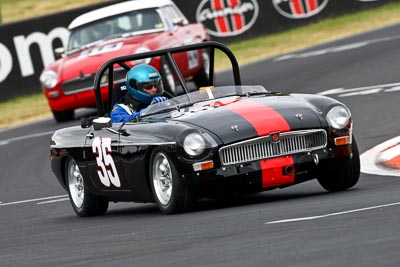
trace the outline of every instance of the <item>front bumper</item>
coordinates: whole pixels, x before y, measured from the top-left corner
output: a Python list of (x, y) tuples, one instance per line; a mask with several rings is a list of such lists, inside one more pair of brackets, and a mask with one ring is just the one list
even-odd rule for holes
[(275, 188), (280, 188), (303, 182), (312, 179), (316, 178), (318, 174), (321, 170), (320, 166), (328, 163), (336, 158), (347, 157), (352, 157), (351, 145), (332, 147), (328, 147), (310, 152), (301, 153), (262, 160), (241, 164), (220, 167), (206, 171), (187, 173), (182, 176), (186, 184), (193, 187), (203, 187), (203, 190), (211, 183), (222, 185), (227, 185), (234, 181), (239, 184), (237, 190), (257, 192)]
[[(51, 91), (52, 90), (44, 91), (44, 92), (48, 100), (49, 105), (51, 110), (58, 112), (77, 109), (77, 108), (90, 107), (95, 107), (96, 103), (95, 90), (87, 90), (67, 95), (60, 93), (56, 90)], [(102, 99), (107, 102), (108, 96), (106, 90), (102, 90)], [(54, 91), (58, 92), (57, 97), (52, 97)]]

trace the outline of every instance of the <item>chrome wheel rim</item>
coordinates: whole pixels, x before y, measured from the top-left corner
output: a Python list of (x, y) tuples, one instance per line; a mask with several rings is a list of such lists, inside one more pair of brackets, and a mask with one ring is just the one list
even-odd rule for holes
[(155, 155), (153, 163), (153, 184), (154, 188), (157, 198), (161, 204), (166, 205), (168, 204), (171, 198), (172, 193), (173, 183), (170, 163), (167, 158), (163, 153), (160, 152)]
[(77, 208), (82, 208), (84, 199), (84, 181), (78, 166), (72, 158), (69, 162), (68, 167), (68, 171), (67, 176), (70, 195), (71, 198), (74, 204)]

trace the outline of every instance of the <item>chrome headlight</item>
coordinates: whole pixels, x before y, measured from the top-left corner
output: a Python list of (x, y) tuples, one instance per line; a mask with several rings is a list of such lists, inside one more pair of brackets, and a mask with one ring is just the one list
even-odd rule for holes
[(202, 154), (206, 148), (206, 142), (203, 136), (199, 133), (194, 132), (189, 134), (184, 138), (183, 145), (184, 151), (190, 156), (195, 157), (193, 156), (198, 156)]
[(45, 88), (49, 88), (50, 89), (55, 87), (58, 82), (58, 76), (56, 72), (49, 70), (42, 73), (39, 79), (42, 84)]
[(343, 106), (336, 106), (332, 108), (331, 108), (327, 114), (327, 119), (329, 123), (333, 128), (340, 129), (344, 128), (349, 124), (351, 117), (350, 111), (345, 107)]

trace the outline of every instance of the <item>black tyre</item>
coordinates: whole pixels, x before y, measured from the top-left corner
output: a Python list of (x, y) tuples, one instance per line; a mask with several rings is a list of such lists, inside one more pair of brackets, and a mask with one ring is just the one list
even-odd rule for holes
[(355, 139), (353, 135), (352, 140), (352, 158), (341, 158), (337, 159), (333, 162), (324, 163), (321, 167), (320, 172), (318, 180), (322, 187), (328, 191), (332, 192), (345, 190), (350, 188), (357, 184), (360, 174), (360, 161), (358, 147)]
[(54, 111), (52, 111), (54, 119), (58, 122), (62, 122), (69, 121), (74, 119), (74, 110), (69, 110), (60, 112)]
[(194, 76), (193, 80), (195, 84), (198, 88), (211, 85), (209, 83), (209, 76), (210, 58), (208, 52), (205, 50), (203, 50), (202, 53), (202, 67), (200, 71)]
[(157, 148), (152, 152), (150, 166), (150, 183), (154, 199), (161, 212), (168, 214), (182, 212), (190, 208), (195, 201), (193, 196), (187, 187), (180, 178), (179, 172), (178, 171), (169, 157), (163, 150)]
[(168, 60), (162, 59), (161, 61), (160, 74), (162, 78), (163, 85), (165, 90), (170, 93), (176, 96), (177, 94), (177, 88), (174, 77), (173, 72), (170, 66), (167, 61)]
[(109, 203), (108, 201), (100, 197), (91, 194), (87, 189), (83, 176), (82, 176), (78, 166), (74, 159), (70, 158), (67, 163), (66, 168), (66, 179), (69, 197), (72, 206), (77, 215), (81, 217), (85, 217), (103, 215), (107, 211)]

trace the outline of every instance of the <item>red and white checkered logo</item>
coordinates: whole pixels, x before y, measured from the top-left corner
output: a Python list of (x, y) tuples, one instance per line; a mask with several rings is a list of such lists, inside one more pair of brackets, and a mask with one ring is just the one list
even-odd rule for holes
[(324, 9), (327, 4), (329, 0), (273, 0), (273, 4), (277, 11), (282, 15), (289, 18), (294, 19), (307, 18), (315, 15), (319, 13)]
[(219, 37), (236, 36), (246, 31), (251, 28), (257, 18), (259, 10), (258, 4), (256, 0), (203, 0), (198, 6), (196, 14), (197, 21), (204, 24), (209, 34), (215, 36)]

